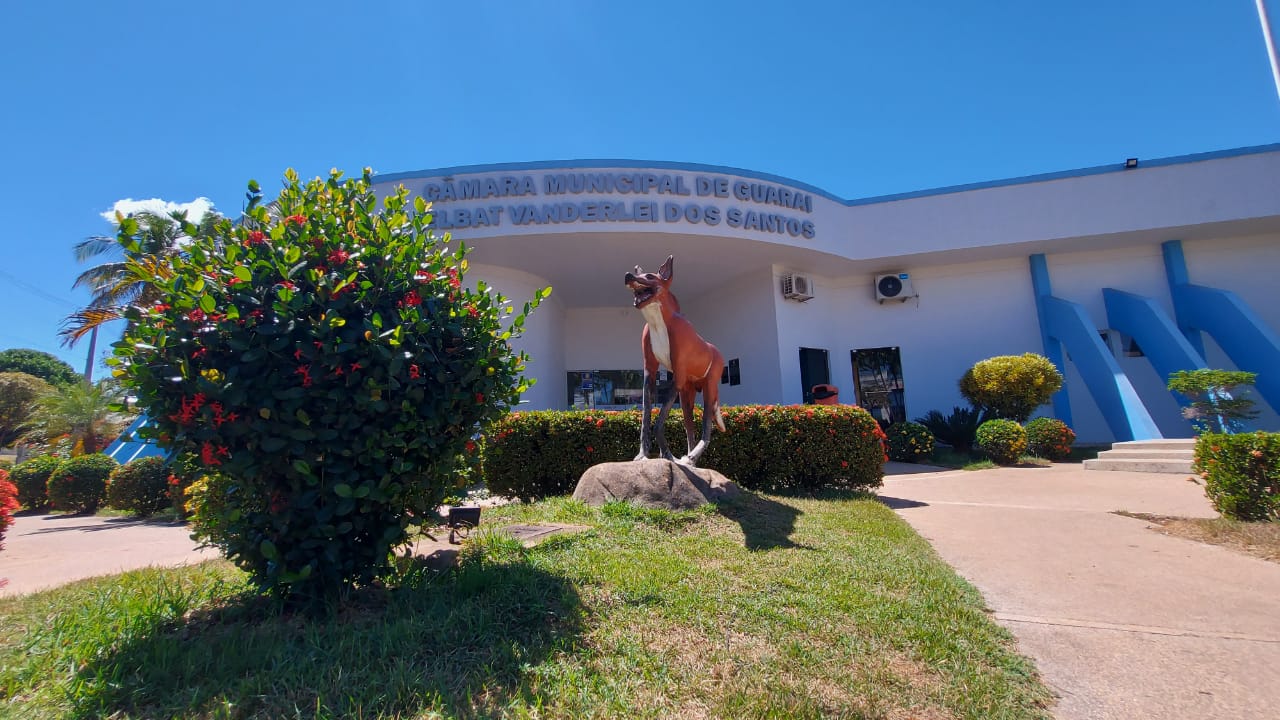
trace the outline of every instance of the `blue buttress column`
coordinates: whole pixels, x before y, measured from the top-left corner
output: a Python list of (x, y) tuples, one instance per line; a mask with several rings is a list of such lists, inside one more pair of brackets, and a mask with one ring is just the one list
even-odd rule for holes
[(1208, 332), (1239, 369), (1257, 373), (1256, 390), (1270, 406), (1280, 412), (1280, 337), (1236, 294), (1227, 290), (1194, 285), (1189, 282), (1185, 259), (1180, 241), (1163, 242), (1162, 249), (1178, 326), (1204, 358), (1203, 343), (1200, 332)]
[[(1046, 353), (1058, 352), (1058, 358), (1047, 355), (1065, 374), (1060, 345), (1065, 345), (1111, 431), (1118, 441), (1154, 439), (1163, 437), (1128, 378), (1124, 374), (1081, 305), (1053, 296), (1045, 256), (1037, 254), (1030, 256), (1030, 267)], [(1066, 394), (1065, 387), (1059, 394)], [(1055, 414), (1058, 406), (1055, 398)]]

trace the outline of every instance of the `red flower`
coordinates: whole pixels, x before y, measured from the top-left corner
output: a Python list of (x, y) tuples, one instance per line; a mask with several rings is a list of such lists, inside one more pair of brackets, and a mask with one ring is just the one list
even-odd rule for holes
[(244, 243), (245, 247), (251, 247), (249, 246), (264, 244), (266, 241), (266, 235), (261, 231), (255, 230), (250, 232)]
[(419, 366), (415, 364), (411, 364), (409, 368), (409, 378), (416, 379), (420, 377), (420, 370)]
[(228, 281), (228, 286), (234, 286), (241, 283), (246, 282), (237, 277), (232, 276)]
[(287, 507), (287, 501), (279, 491), (275, 491), (271, 494), (269, 509), (272, 513), (278, 513)]
[(299, 225), (305, 224), (307, 221), (307, 217), (303, 215), (291, 215), (286, 218), (287, 222), (293, 223)]
[(436, 276), (435, 274), (425, 270), (419, 270), (415, 275), (415, 279), (421, 282), (427, 282), (435, 280)]
[(422, 300), (418, 293), (415, 291), (409, 291), (397, 305), (402, 308), (417, 306), (421, 304)]
[(343, 250), (339, 249), (331, 252), (328, 256), (328, 262), (332, 265), (341, 265), (346, 263), (349, 258), (349, 253)]
[(222, 464), (215, 455), (215, 450), (213, 444), (206, 440), (202, 445), (201, 450), (201, 461), (207, 466), (216, 466)]
[(194, 309), (188, 315), (188, 319), (193, 322), (201, 323), (205, 321), (207, 316), (201, 309)]
[(362, 369), (362, 365), (358, 362), (350, 364), (350, 371), (353, 372)]
[(468, 313), (471, 317), (475, 318), (479, 316), (478, 308), (473, 305), (468, 305)]
[(604, 420), (599, 418), (596, 422), (596, 427), (599, 428), (603, 428), (604, 424)]
[(297, 360), (301, 360), (302, 358), (302, 352), (300, 349), (296, 349), (293, 355), (296, 361)]
[(295, 284), (287, 280), (277, 283), (277, 287), (282, 287), (286, 288), (290, 290), (296, 290), (297, 288)]
[(256, 319), (260, 319), (263, 315), (263, 311), (260, 309), (254, 309), (248, 313), (248, 316)]
[(474, 453), (477, 447), (474, 441), (469, 439), (465, 445), (466, 452), (470, 454)]
[(180, 479), (176, 475), (170, 474), (168, 477), (168, 484), (171, 486), (176, 486), (180, 484)]
[(593, 446), (587, 446), (586, 451), (588, 453), (592, 453), (595, 451), (594, 450)]
[(483, 403), (485, 399), (484, 393), (475, 393), (475, 402), (478, 404)]
[(845, 461), (841, 460), (841, 467), (846, 469), (849, 465), (847, 461)]
[(161, 303), (157, 303), (153, 308), (155, 312), (164, 312), (169, 310), (171, 306), (167, 304)]

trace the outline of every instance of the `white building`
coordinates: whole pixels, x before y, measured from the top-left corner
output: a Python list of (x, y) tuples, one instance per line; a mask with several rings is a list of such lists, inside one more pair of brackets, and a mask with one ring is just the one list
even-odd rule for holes
[(859, 200), (846, 200), (801, 182), (746, 170), (680, 163), (597, 160), (475, 166), (378, 176), (378, 190), (384, 194), (401, 184), (434, 203), (437, 227), (472, 246), (471, 272), (519, 302), (547, 284), (555, 291), (536, 313), (522, 342), (538, 384), (525, 396), (531, 409), (633, 405), (638, 396), (642, 321), (621, 278), (637, 264), (654, 271), (668, 255), (675, 255), (674, 292), (699, 333), (718, 346), (734, 368), (720, 390), (724, 404), (804, 402), (807, 389), (822, 382), (838, 386), (841, 399), (902, 420), (964, 404), (956, 382), (971, 364), (994, 354), (1045, 353), (1063, 368), (1067, 385), (1045, 412), (1067, 419), (1083, 442), (1191, 435), (1176, 398), (1163, 387), (1168, 370), (1200, 366), (1256, 371), (1261, 427), (1280, 428), (1280, 344), (1274, 328), (1280, 327), (1280, 144), (1080, 170)]

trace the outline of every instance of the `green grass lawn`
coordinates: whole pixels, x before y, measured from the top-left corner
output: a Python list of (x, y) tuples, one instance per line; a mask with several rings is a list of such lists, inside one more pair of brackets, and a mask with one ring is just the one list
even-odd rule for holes
[(317, 619), (282, 612), (247, 593), (242, 574), (223, 561), (182, 569), (140, 571), (0, 602), (0, 715), (40, 718), (510, 717), (515, 718), (1047, 718), (1049, 697), (1029, 661), (1017, 655), (1010, 635), (989, 620), (977, 591), (961, 579), (893, 512), (867, 496), (802, 499), (749, 496), (714, 510), (685, 513), (641, 511), (622, 504), (595, 509), (562, 499), (485, 511), (485, 529), (506, 522), (555, 521), (592, 525), (588, 533), (556, 537), (529, 551), (504, 536), (482, 531), (464, 550), (460, 570), (441, 574), (410, 565), (393, 589), (362, 589), (333, 617)]

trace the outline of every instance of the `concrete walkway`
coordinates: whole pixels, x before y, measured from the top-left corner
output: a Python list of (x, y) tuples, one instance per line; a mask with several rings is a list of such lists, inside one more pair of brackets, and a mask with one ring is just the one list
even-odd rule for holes
[(151, 566), (172, 566), (195, 563), (221, 555), (214, 549), (196, 550), (196, 543), (189, 538), (190, 529), (183, 525), (147, 522), (125, 518), (55, 515), (17, 515), (4, 540), (5, 549), (0, 552), (0, 577), (9, 581), (0, 591), (0, 596), (24, 594), (82, 579)]
[(1179, 516), (1216, 516), (1200, 488), (1184, 476), (1126, 472), (1086, 472), (1078, 464), (968, 472), (895, 465), (886, 480), (880, 496), (932, 544), (939, 554), (982, 592), (997, 621), (1015, 633), (1020, 651), (1034, 659), (1046, 683), (1060, 696), (1054, 715), (1065, 720), (1129, 719), (1230, 719), (1276, 717), (1280, 705), (1280, 565), (1218, 547), (1155, 533), (1144, 521), (1111, 514), (1115, 509)]

